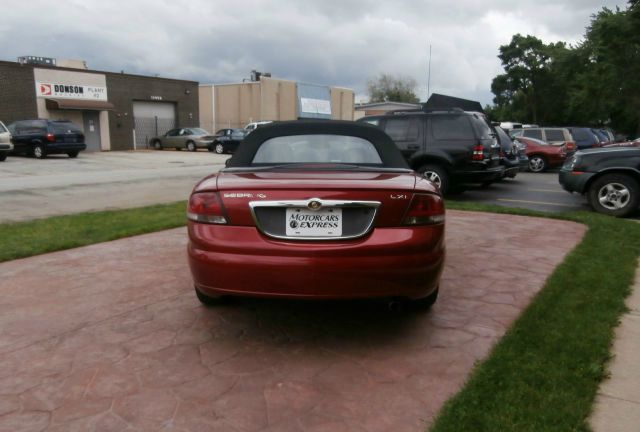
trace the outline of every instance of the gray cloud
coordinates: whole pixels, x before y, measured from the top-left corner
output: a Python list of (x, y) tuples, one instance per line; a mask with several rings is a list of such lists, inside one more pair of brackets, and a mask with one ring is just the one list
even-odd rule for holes
[(21, 54), (85, 59), (91, 68), (198, 80), (206, 83), (235, 82), (247, 77), (251, 69), (270, 71), (276, 76), (302, 81), (353, 87), (359, 95), (364, 95), (367, 78), (382, 73), (402, 74), (415, 78), (419, 84), (418, 93), (423, 99), (426, 95), (428, 47), (432, 45), (431, 91), (479, 99), (483, 103), (491, 102), (490, 81), (501, 69), (497, 58), (498, 46), (508, 42), (514, 33), (533, 34), (548, 42), (562, 40), (574, 43), (580, 41), (591, 16), (603, 7), (625, 6), (625, 0), (490, 0), (482, 2), (471, 0), (399, 0), (392, 2), (368, 0), (335, 0), (313, 1), (279, 0), (212, 1), (198, 0), (179, 2), (162, 0), (116, 1), (69, 0), (58, 2), (4, 0), (3, 24), (0, 28), (0, 59), (13, 60)]

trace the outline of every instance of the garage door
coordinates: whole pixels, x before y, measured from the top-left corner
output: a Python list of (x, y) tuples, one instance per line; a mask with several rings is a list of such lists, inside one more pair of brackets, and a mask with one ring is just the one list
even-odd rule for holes
[(149, 141), (152, 137), (166, 133), (167, 131), (176, 127), (176, 114), (175, 103), (159, 102), (138, 101), (133, 103), (133, 111), (135, 132), (136, 148), (139, 149), (147, 148)]

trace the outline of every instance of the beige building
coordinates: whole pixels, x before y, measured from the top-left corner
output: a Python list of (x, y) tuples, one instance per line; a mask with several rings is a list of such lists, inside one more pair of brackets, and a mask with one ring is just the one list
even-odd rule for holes
[(325, 118), (347, 120), (353, 120), (355, 94), (351, 89), (300, 83), (292, 81), (262, 76), (258, 81), (240, 83), (215, 85), (211, 84), (199, 86), (200, 127), (212, 132), (225, 128), (242, 128), (249, 123), (259, 121), (274, 121), (295, 120), (301, 118)]

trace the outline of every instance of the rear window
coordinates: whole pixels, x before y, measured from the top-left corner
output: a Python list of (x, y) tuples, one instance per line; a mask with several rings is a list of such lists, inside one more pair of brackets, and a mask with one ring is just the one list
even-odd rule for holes
[(339, 163), (352, 164), (381, 165), (382, 161), (374, 145), (367, 140), (357, 137), (338, 135), (329, 135), (320, 134), (316, 135), (299, 135), (275, 137), (267, 140), (261, 144), (252, 160), (252, 164), (268, 164), (307, 163)]
[(399, 117), (401, 118), (391, 118), (386, 120), (384, 128), (385, 132), (395, 141), (414, 141), (418, 139), (419, 131), (419, 118)]
[(70, 122), (52, 122), (51, 125), (52, 133), (56, 134), (77, 133), (84, 133), (80, 129)]
[(524, 129), (523, 132), (523, 136), (525, 137), (534, 138), (539, 140), (543, 140), (542, 133), (543, 132), (539, 129)]
[[(472, 127), (467, 116), (433, 116), (431, 120), (431, 126), (433, 137), (438, 140), (462, 140), (473, 139), (474, 135)], [(492, 132), (488, 125), (483, 121), (479, 121), (478, 126), (482, 129), (478, 131), (481, 137), (490, 136)], [(484, 125), (483, 127), (480, 123)]]
[(4, 133), (8, 131), (7, 130), (3, 125), (4, 124), (0, 123), (0, 133)]
[(564, 131), (561, 129), (546, 129), (545, 132), (546, 137), (547, 141), (565, 141)]
[(574, 129), (572, 132), (574, 139), (581, 140), (589, 140), (590, 138), (590, 134), (584, 129)]
[(28, 121), (20, 121), (15, 123), (14, 128), (15, 131), (12, 130), (12, 133), (20, 135), (27, 134), (39, 134), (46, 133), (46, 122), (41, 120), (30, 120)]

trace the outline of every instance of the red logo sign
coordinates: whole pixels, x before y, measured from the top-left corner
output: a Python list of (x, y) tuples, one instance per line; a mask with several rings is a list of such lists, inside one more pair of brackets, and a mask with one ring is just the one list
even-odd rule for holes
[(47, 84), (40, 84), (40, 90), (41, 94), (45, 96), (47, 95), (51, 95), (52, 93), (51, 85)]

